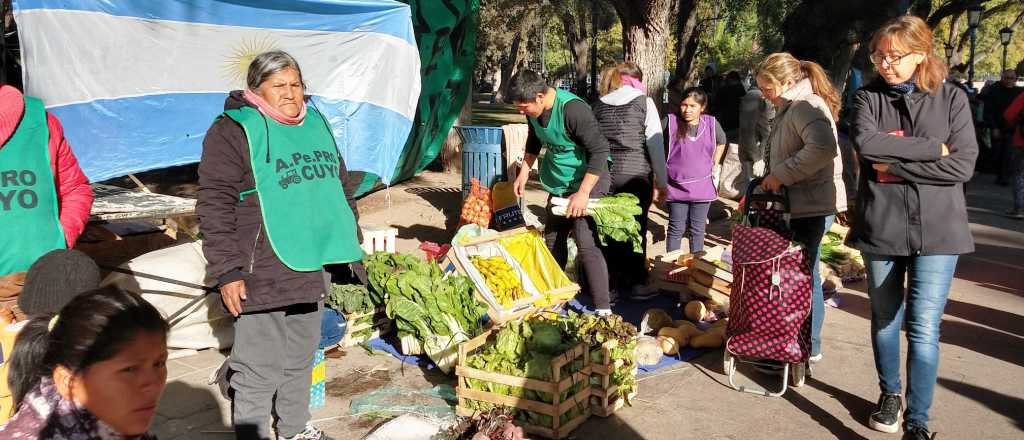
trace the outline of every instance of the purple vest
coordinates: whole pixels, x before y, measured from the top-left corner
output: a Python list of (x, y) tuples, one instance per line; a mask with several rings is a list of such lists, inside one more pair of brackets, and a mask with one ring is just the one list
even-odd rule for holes
[(685, 132), (682, 137), (678, 137), (679, 129), (686, 130), (685, 125), (679, 128), (679, 118), (675, 115), (669, 115), (669, 149), (667, 161), (668, 188), (667, 201), (688, 201), (703, 202), (717, 200), (717, 192), (712, 179), (713, 159), (716, 143), (716, 121), (711, 115), (701, 115), (698, 124), (697, 136), (691, 139)]

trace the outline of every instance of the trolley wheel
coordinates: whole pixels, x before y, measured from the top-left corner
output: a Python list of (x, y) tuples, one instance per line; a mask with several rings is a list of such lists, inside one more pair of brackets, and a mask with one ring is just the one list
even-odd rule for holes
[(791, 379), (792, 387), (802, 387), (805, 383), (807, 375), (807, 363), (798, 363), (796, 364), (792, 364), (791, 369)]
[(733, 355), (730, 354), (727, 349), (723, 349), (723, 356), (722, 360), (723, 364), (723, 370), (724, 374), (729, 375), (733, 374), (736, 369), (736, 361)]

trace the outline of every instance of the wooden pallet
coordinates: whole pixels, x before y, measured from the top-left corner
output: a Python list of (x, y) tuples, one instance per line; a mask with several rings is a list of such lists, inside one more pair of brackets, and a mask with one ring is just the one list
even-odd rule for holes
[[(625, 400), (620, 396), (618, 386), (611, 383), (611, 374), (618, 368), (622, 368), (621, 363), (612, 363), (610, 357), (610, 350), (615, 347), (618, 341), (608, 341), (601, 345), (602, 357), (602, 362), (598, 363), (592, 361), (590, 368), (591, 376), (591, 413), (599, 417), (609, 417), (624, 406), (627, 400), (632, 400), (637, 394), (635, 390)], [(638, 367), (634, 365), (633, 375), (638, 375)]]
[[(590, 378), (590, 352), (585, 344), (578, 344), (563, 354), (552, 359), (552, 381), (544, 381), (513, 376), (471, 368), (466, 365), (468, 357), (489, 342), (493, 341), (498, 331), (490, 330), (473, 339), (460, 344), (458, 362), (456, 369), (458, 405), (455, 413), (461, 416), (472, 416), (478, 411), (468, 406), (469, 401), (478, 401), (550, 416), (552, 420), (552, 427), (546, 427), (527, 424), (521, 424), (526, 432), (557, 440), (567, 438), (569, 434), (589, 418), (591, 414), (588, 402), (591, 395)], [(504, 395), (469, 388), (469, 379), (479, 380), (548, 393), (552, 395), (551, 403)], [(584, 360), (582, 370), (563, 378), (561, 372), (562, 366), (580, 359)], [(585, 406), (584, 412), (566, 423), (561, 424), (560, 417), (581, 403)], [(579, 383), (584, 383), (582, 388), (562, 401), (560, 394)]]
[[(346, 331), (344, 336), (338, 345), (343, 348), (348, 348), (353, 347), (380, 336), (388, 333), (391, 329), (391, 321), (387, 317), (383, 307), (379, 307), (373, 311), (361, 314), (353, 313), (344, 315), (346, 322)], [(353, 334), (373, 327), (371, 334), (363, 337), (357, 337)], [(373, 316), (373, 322), (369, 323), (354, 324), (359, 320), (368, 316)]]

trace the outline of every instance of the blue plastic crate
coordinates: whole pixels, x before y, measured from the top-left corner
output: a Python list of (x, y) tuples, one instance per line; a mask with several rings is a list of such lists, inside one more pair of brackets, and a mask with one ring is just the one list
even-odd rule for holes
[(502, 127), (460, 126), (458, 132), (463, 141), (462, 162), (463, 199), (467, 196), (470, 190), (472, 178), (477, 178), (484, 187), (491, 188), (495, 182), (507, 180), (505, 162), (502, 147)]

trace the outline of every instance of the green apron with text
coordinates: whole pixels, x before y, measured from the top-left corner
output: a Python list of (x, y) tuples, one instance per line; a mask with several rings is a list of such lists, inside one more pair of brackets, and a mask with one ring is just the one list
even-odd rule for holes
[(537, 137), (547, 150), (543, 157), (539, 166), (540, 180), (544, 188), (547, 192), (558, 196), (575, 193), (578, 189), (587, 171), (585, 150), (568, 137), (565, 128), (565, 117), (563, 108), (566, 103), (573, 100), (584, 101), (577, 96), (567, 91), (556, 89), (555, 101), (551, 110), (551, 115), (546, 128), (541, 126), (540, 122), (535, 118), (527, 118)]
[(49, 133), (43, 101), (26, 96), (24, 113), (17, 129), (0, 149), (0, 276), (25, 271), (41, 256), (53, 250), (66, 248), (65, 238), (59, 219), (59, 208), (54, 175), (51, 169), (49, 146)]
[(364, 254), (358, 242), (355, 218), (348, 204), (339, 175), (341, 159), (329, 128), (320, 113), (309, 106), (303, 124), (292, 126), (280, 124), (251, 107), (224, 111), (224, 114), (240, 124), (244, 130), (249, 144), (250, 159), (264, 223), (269, 241), (278, 258), (288, 267), (296, 271), (317, 271), (327, 264), (346, 263), (360, 260)]

